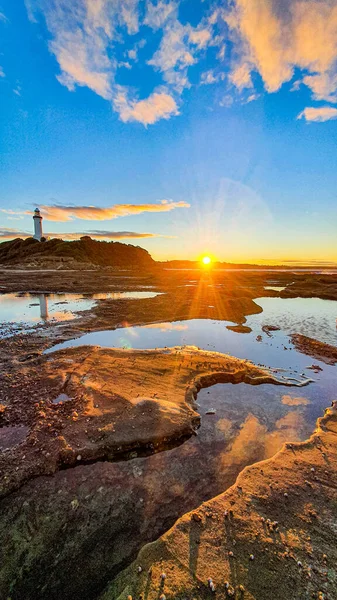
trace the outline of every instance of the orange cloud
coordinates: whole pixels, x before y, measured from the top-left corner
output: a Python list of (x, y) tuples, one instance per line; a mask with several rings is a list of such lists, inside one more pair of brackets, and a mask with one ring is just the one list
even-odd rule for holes
[(120, 89), (116, 95), (113, 102), (114, 106), (123, 122), (134, 121), (138, 121), (145, 125), (153, 124), (161, 119), (168, 119), (170, 116), (179, 114), (177, 105), (173, 97), (167, 93), (161, 92), (162, 93), (155, 92), (146, 99), (140, 101), (128, 100), (126, 91)]
[[(64, 240), (75, 240), (85, 236), (89, 236), (95, 239), (111, 240), (130, 239), (159, 238), (159, 237), (166, 238), (172, 238), (176, 236), (169, 236), (153, 233), (143, 233), (123, 231), (117, 232), (94, 230), (95, 231), (56, 233), (45, 233), (46, 238), (56, 238)], [(33, 236), (32, 232), (21, 231), (19, 230), (7, 228), (0, 228), (0, 239), (7, 240), (17, 238), (25, 239)]]
[(153, 329), (159, 329), (164, 332), (165, 331), (183, 331), (188, 330), (188, 325), (184, 325), (171, 323), (154, 323), (156, 324), (152, 324), (144, 326), (144, 328)]
[[(242, 65), (249, 65), (250, 70), (259, 72), (268, 91), (275, 92), (286, 82), (291, 80), (296, 68), (307, 72), (302, 82), (310, 88), (315, 99), (324, 99), (330, 101), (337, 101), (336, 89), (337, 85), (336, 72), (337, 50), (337, 4), (328, 0), (255, 0), (236, 0), (233, 11), (224, 15), (224, 17), (235, 36), (235, 43), (239, 58), (234, 67), (234, 72)], [(242, 85), (240, 76), (237, 81)], [(248, 76), (245, 80), (250, 83)]]
[[(191, 206), (184, 201), (174, 202), (166, 200), (162, 200), (159, 204), (141, 204), (137, 205), (129, 204), (117, 204), (106, 208), (95, 206), (71, 206), (53, 205), (49, 206), (45, 205), (39, 206), (44, 219), (51, 221), (64, 222), (74, 220), (72, 219), (93, 220), (100, 221), (114, 219), (118, 217), (140, 214), (146, 212), (168, 212), (177, 208), (187, 208)], [(32, 214), (30, 211), (26, 214)]]
[(299, 119), (303, 118), (307, 121), (316, 122), (323, 122), (334, 119), (337, 119), (337, 108), (326, 106), (322, 107), (307, 107), (299, 114), (297, 118)]

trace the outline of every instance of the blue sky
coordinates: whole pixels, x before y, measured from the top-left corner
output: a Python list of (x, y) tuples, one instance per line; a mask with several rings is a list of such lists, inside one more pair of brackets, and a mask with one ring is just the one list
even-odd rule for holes
[(219, 0), (24, 0), (0, 0), (0, 178), (0, 238), (4, 240), (30, 234), (32, 226), (31, 212), (38, 204), (44, 217), (44, 232), (71, 239), (87, 233), (99, 239), (119, 239), (144, 246), (156, 259), (195, 258), (207, 253), (223, 261), (337, 261), (337, 150), (337, 5), (335, 0), (236, 0), (226, 3)]

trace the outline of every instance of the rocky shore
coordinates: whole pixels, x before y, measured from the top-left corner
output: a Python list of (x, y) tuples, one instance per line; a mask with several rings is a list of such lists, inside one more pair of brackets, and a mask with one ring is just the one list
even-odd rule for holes
[(128, 598), (154, 600), (159, 598), (178, 599), (234, 598), (239, 599), (280, 600), (285, 598), (300, 599), (335, 600), (337, 584), (336, 508), (337, 502), (337, 402), (318, 422), (316, 431), (306, 443), (288, 444), (273, 458), (246, 468), (231, 489), (178, 520), (174, 527), (155, 542), (144, 547), (135, 560), (124, 572), (120, 573), (102, 596), (100, 600), (124, 600)]
[[(334, 522), (336, 515), (337, 418), (335, 406), (328, 410), (308, 442), (288, 444), (272, 459), (244, 469), (232, 489), (204, 504), (201, 469), (195, 467), (195, 478), (189, 492), (195, 500), (192, 514), (190, 498), (184, 496), (179, 459), (169, 472), (163, 450), (177, 448), (197, 433), (200, 417), (195, 399), (199, 389), (219, 383), (289, 384), (286, 379), (278, 380), (276, 375), (249, 362), (191, 347), (146, 351), (104, 349), (83, 347), (42, 354), (54, 344), (81, 335), (85, 332), (128, 325), (199, 318), (233, 321), (232, 330), (247, 334), (246, 315), (262, 312), (255, 299), (261, 296), (284, 296), (282, 291), (266, 290), (272, 274), (198, 274), (191, 272), (117, 274), (103, 271), (91, 272), (24, 273), (14, 272), (0, 273), (1, 291), (74, 291), (89, 292), (151, 289), (163, 293), (149, 300), (99, 300), (93, 311), (84, 311), (75, 321), (61, 324), (42, 324), (33, 331), (0, 340), (0, 596), (14, 600), (71, 598), (75, 600), (136, 600), (229, 598), (263, 600), (274, 598), (334, 600), (336, 545)], [(296, 334), (291, 338), (297, 350), (330, 365), (336, 363), (336, 348)], [(306, 274), (297, 276), (291, 293), (300, 294), (311, 283), (317, 297), (333, 296), (333, 286)], [(261, 460), (249, 446), (242, 467), (232, 471), (213, 495), (232, 485), (243, 466)], [(292, 273), (281, 273), (272, 284), (291, 285)], [(152, 471), (147, 471), (147, 457), (157, 458)], [(188, 512), (166, 533), (178, 516)]]
[(327, 364), (333, 365), (337, 363), (337, 347), (327, 344), (320, 342), (316, 340), (303, 335), (298, 334), (294, 334), (291, 336), (291, 340), (297, 350), (303, 353)]

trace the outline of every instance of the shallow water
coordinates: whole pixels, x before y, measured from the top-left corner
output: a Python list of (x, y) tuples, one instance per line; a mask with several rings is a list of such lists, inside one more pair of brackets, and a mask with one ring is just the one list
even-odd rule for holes
[(139, 299), (152, 298), (159, 294), (155, 292), (145, 291), (128, 291), (126, 292), (115, 292), (95, 294), (79, 294), (69, 293), (49, 294), (13, 293), (0, 295), (0, 322), (5, 323), (9, 323), (34, 324), (49, 321), (64, 321), (74, 319), (79, 311), (89, 310), (93, 308), (97, 300), (106, 300)]
[[(316, 420), (337, 396), (337, 369), (314, 360), (296, 351), (289, 341), (289, 333), (300, 331), (326, 341), (336, 342), (335, 319), (337, 303), (312, 299), (299, 302), (294, 299), (262, 298), (256, 301), (265, 309), (263, 313), (248, 317), (247, 324), (254, 331), (244, 335), (226, 329), (228, 322), (201, 320), (164, 323), (92, 333), (53, 348), (76, 346), (86, 343), (111, 347), (150, 348), (188, 344), (227, 353), (272, 367), (278, 378), (293, 376), (299, 380), (311, 376), (315, 381), (304, 387), (285, 387), (272, 385), (220, 384), (200, 391), (197, 397), (197, 409), (201, 416), (201, 426), (196, 435), (174, 448), (146, 457), (136, 457), (133, 451), (128, 460), (112, 463), (102, 461), (58, 472), (51, 478), (43, 478), (43, 494), (39, 491), (41, 483), (38, 479), (18, 491), (18, 506), (30, 502), (32, 514), (38, 513), (45, 524), (44, 538), (39, 529), (40, 555), (31, 567), (30, 579), (40, 581), (44, 567), (47, 579), (51, 571), (57, 580), (61, 595), (82, 600), (92, 598), (105, 583), (109, 572), (109, 562), (118, 559), (114, 573), (131, 561), (144, 544), (156, 539), (174, 524), (177, 518), (230, 487), (244, 467), (274, 455), (285, 441), (300, 441), (306, 439), (314, 429)], [(56, 547), (70, 548), (62, 563), (46, 561), (41, 536), (48, 547), (52, 536)], [(83, 549), (73, 541), (85, 527), (91, 543)], [(69, 508), (75, 495), (81, 508), (76, 514), (76, 519), (69, 519)], [(73, 584), (72, 573), (74, 564), (86, 564), (82, 574)], [(263, 325), (279, 325), (282, 329), (268, 334), (262, 331)], [(323, 370), (318, 375), (306, 368), (313, 363), (321, 365)], [(25, 523), (17, 517), (16, 526), (25, 536)], [(95, 570), (96, 582), (90, 569), (91, 564), (99, 565)], [(57, 401), (72, 401), (58, 396)]]
[[(122, 328), (114, 330), (93, 332), (55, 346), (46, 352), (50, 353), (61, 348), (84, 345), (96, 345), (104, 347), (111, 347), (141, 349), (150, 349), (188, 345), (193, 345), (205, 350), (216, 351), (251, 361), (275, 370), (278, 379), (294, 378), (295, 382), (308, 378), (316, 382), (304, 388), (305, 394), (310, 400), (302, 415), (308, 427), (306, 433), (314, 427), (316, 420), (333, 400), (337, 400), (337, 367), (327, 365), (297, 351), (289, 339), (290, 333), (302, 333), (321, 341), (337, 345), (336, 315), (337, 311), (337, 303), (333, 301), (314, 299), (283, 299), (282, 298), (258, 298), (256, 302), (263, 308), (263, 312), (248, 317), (246, 325), (253, 330), (247, 334), (241, 334), (227, 329), (228, 322), (198, 319), (166, 323), (157, 323), (145, 326)], [(280, 330), (267, 333), (262, 330), (263, 325), (278, 325)], [(309, 368), (313, 363), (319, 365), (323, 370), (317, 375)], [(281, 394), (275, 386), (270, 386), (271, 396)], [(254, 393), (250, 386), (246, 386), (250, 395)], [(258, 394), (262, 394), (262, 385), (258, 390)], [(235, 386), (236, 394), (241, 387)], [(225, 391), (229, 386), (222, 386)]]
[[(88, 344), (106, 347), (149, 349), (188, 345), (193, 345), (205, 350), (216, 351), (254, 362), (272, 369), (280, 380), (292, 378), (297, 382), (308, 378), (314, 380), (313, 384), (295, 391), (296, 396), (305, 396), (308, 400), (307, 404), (292, 410), (301, 412), (303, 423), (302, 429), (304, 438), (314, 427), (316, 420), (333, 400), (337, 400), (337, 371), (336, 367), (325, 364), (297, 351), (289, 339), (290, 333), (302, 333), (328, 343), (337, 345), (337, 334), (335, 321), (337, 309), (337, 303), (333, 301), (315, 299), (298, 299), (260, 298), (255, 301), (263, 308), (263, 312), (248, 317), (246, 325), (253, 330), (247, 334), (241, 334), (227, 329), (228, 322), (198, 319), (166, 323), (157, 323), (145, 326), (122, 328), (114, 330), (92, 332), (76, 339), (54, 346), (47, 353), (63, 348)], [(284, 393), (274, 386), (260, 386), (256, 389), (244, 385), (233, 387), (232, 401), (237, 401), (238, 390), (246, 390), (248, 402), (256, 393), (263, 403), (263, 393), (268, 387), (268, 400), (274, 408), (276, 400)], [(261, 329), (266, 325), (278, 325), (280, 330), (267, 333)], [(321, 367), (322, 371), (316, 375), (310, 367), (313, 363)], [(223, 389), (223, 394), (227, 395), (231, 386), (216, 386), (217, 390)], [(295, 429), (289, 432), (289, 439), (294, 439)], [(205, 398), (203, 390), (199, 398)], [(213, 417), (215, 421), (219, 418)]]
[[(226, 325), (233, 325), (229, 322), (204, 319), (197, 319), (140, 326), (93, 332), (55, 346), (52, 351), (67, 347), (85, 345), (99, 345), (105, 347), (117, 347), (147, 349), (185, 345), (194, 345), (206, 350), (214, 350), (259, 362), (273, 366), (289, 366), (289, 358), (284, 356), (284, 347), (292, 348), (288, 338), (291, 333), (301, 333), (332, 345), (337, 345), (337, 331), (336, 327), (337, 305), (335, 301), (323, 300), (314, 298), (306, 299), (297, 298), (293, 299), (269, 298), (257, 298), (255, 302), (262, 307), (264, 312), (247, 317), (246, 325), (251, 328), (252, 332), (244, 335), (228, 330)], [(277, 325), (282, 330), (270, 336), (262, 331), (264, 325)], [(262, 336), (262, 342), (257, 342), (256, 336)]]

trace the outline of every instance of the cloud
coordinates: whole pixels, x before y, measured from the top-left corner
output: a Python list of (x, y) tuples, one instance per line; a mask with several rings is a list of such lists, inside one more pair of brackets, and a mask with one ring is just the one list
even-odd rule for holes
[[(58, 81), (70, 91), (75, 91), (76, 87), (87, 87), (104, 99), (111, 102), (114, 109), (124, 122), (137, 121), (147, 126), (179, 114), (178, 107), (179, 96), (183, 90), (190, 85), (187, 75), (187, 68), (197, 61), (197, 55), (206, 48), (211, 38), (211, 30), (201, 24), (197, 27), (182, 25), (178, 19), (178, 11), (180, 0), (161, 0), (157, 2), (136, 0), (85, 0), (53, 0), (25, 0), (29, 17), (33, 22), (42, 13), (51, 36), (49, 48), (57, 60), (60, 70), (57, 76)], [(161, 72), (165, 86), (155, 87), (146, 98), (139, 99), (141, 90), (118, 85), (116, 81), (118, 69), (123, 66), (131, 70), (131, 65), (118, 57), (119, 48), (124, 46), (129, 36), (134, 36), (145, 25), (153, 30), (162, 29), (162, 38), (158, 48), (146, 63)], [(132, 44), (133, 48), (123, 53), (131, 60), (138, 61), (138, 49), (144, 46), (144, 39)]]
[(74, 0), (70, 3), (66, 0), (56, 0), (52, 3), (47, 0), (26, 0), (28, 14), (34, 19), (42, 11), (52, 37), (49, 47), (58, 62), (61, 72), (58, 76), (58, 81), (73, 92), (76, 86), (85, 86), (107, 100), (112, 98), (113, 85), (118, 61), (111, 55), (110, 49), (113, 42), (118, 42), (120, 29), (130, 35), (137, 33), (139, 26), (139, 0), (116, 0), (112, 3), (108, 0)]
[(246, 63), (244, 63), (234, 69), (230, 75), (229, 79), (240, 91), (246, 88), (252, 88), (253, 84), (251, 76), (251, 71), (249, 65)]
[(192, 44), (196, 45), (200, 48), (204, 48), (207, 46), (210, 41), (212, 36), (210, 30), (205, 28), (203, 29), (195, 29), (191, 28), (189, 32), (189, 40)]
[[(52, 0), (25, 0), (30, 20), (34, 22), (42, 13), (51, 36), (49, 48), (57, 60), (60, 70), (57, 76), (59, 82), (73, 92), (78, 87), (87, 87), (105, 100), (110, 101), (123, 122), (138, 121), (146, 126), (179, 114), (178, 107), (182, 91), (191, 85), (188, 76), (188, 68), (198, 62), (207, 48), (212, 42), (213, 26), (208, 19), (202, 18), (198, 26), (194, 27), (188, 23), (182, 24), (179, 19), (179, 7), (182, 0), (159, 0), (155, 2), (150, 0), (79, 0)], [(132, 66), (125, 58), (138, 63), (138, 51), (146, 42), (144, 38), (136, 42), (132, 39), (132, 48), (125, 50), (125, 45), (129, 42), (128, 38), (140, 32), (144, 26), (162, 34), (159, 44), (152, 56), (146, 56), (147, 64), (160, 73), (163, 81), (161, 85), (156, 84), (145, 98), (141, 97), (141, 90), (134, 87), (121, 86), (117, 81), (118, 68), (125, 67), (131, 70)], [(148, 31), (144, 30), (144, 36), (149, 37)], [(124, 59), (119, 56), (122, 48)]]
[[(22, 216), (21, 218), (25, 215), (29, 214), (33, 214), (32, 213), (25, 211), (16, 210), (10, 209), (2, 209), (4, 208), (0, 209), (0, 212), (2, 212), (8, 215), (12, 215), (16, 217), (20, 215)], [(8, 218), (10, 218), (9, 216)]]
[(162, 39), (158, 49), (150, 60), (148, 60), (148, 64), (161, 73), (165, 81), (176, 93), (181, 94), (184, 89), (190, 87), (190, 83), (188, 77), (188, 68), (197, 63), (211, 41), (212, 37), (212, 29), (208, 23), (207, 27), (203, 21), (195, 28), (188, 24), (184, 25), (176, 18), (170, 20), (164, 28)]
[[(236, 56), (232, 69), (232, 80), (235, 84), (235, 71), (244, 64), (249, 72), (258, 72), (261, 76), (267, 92), (275, 92), (286, 82), (292, 80), (296, 69), (307, 74), (302, 80), (311, 90), (315, 99), (336, 100), (337, 74), (337, 3), (330, 0), (269, 0), (236, 0), (231, 11), (222, 15), (229, 26), (235, 44)], [(242, 87), (242, 79), (238, 78), (238, 88)]]
[(0, 228), (0, 238), (3, 239), (12, 239), (20, 237), (21, 238), (31, 237), (32, 233), (29, 234), (26, 232), (15, 229), (9, 228)]
[(224, 80), (225, 76), (224, 73), (220, 72), (216, 73), (215, 71), (211, 69), (201, 74), (201, 78), (200, 83), (202, 85), (209, 85), (217, 83), (223, 80)]
[(151, 1), (147, 3), (147, 10), (146, 15), (144, 20), (144, 24), (156, 30), (157, 29), (162, 28), (165, 23), (171, 17), (176, 16), (178, 8), (178, 3), (174, 1), (163, 1), (159, 0), (156, 5)]
[(0, 65), (0, 77), (3, 78), (5, 77), (5, 73), (2, 67)]
[(124, 122), (133, 121), (138, 121), (146, 126), (154, 123), (161, 119), (168, 119), (173, 115), (178, 115), (178, 107), (173, 97), (164, 92), (156, 92), (149, 96), (147, 99), (139, 101), (135, 100), (129, 100), (125, 89), (120, 88), (113, 101), (114, 106), (118, 112), (122, 121)]
[(176, 236), (165, 235), (161, 234), (153, 233), (144, 233), (124, 231), (118, 232), (104, 231), (96, 230), (92, 230), (94, 231), (84, 232), (80, 234), (71, 234), (81, 236), (88, 235), (95, 238), (116, 239), (132, 239), (155, 238), (167, 238), (172, 239), (176, 237)]
[[(254, 88), (261, 79), (267, 93), (277, 92), (285, 83), (291, 82), (293, 92), (302, 84), (309, 89), (313, 99), (337, 104), (337, 4), (335, 0), (232, 0), (226, 4), (221, 0), (213, 0), (211, 13), (206, 2), (198, 24), (194, 26), (180, 17), (181, 0), (38, 0), (25, 0), (29, 17), (34, 22), (40, 14), (44, 16), (50, 36), (49, 49), (54, 55), (59, 66), (58, 81), (72, 92), (78, 87), (86, 87), (110, 103), (123, 122), (139, 122), (147, 126), (179, 114), (184, 91), (192, 87), (191, 68), (199, 63), (201, 84), (217, 83), (223, 85), (223, 97), (232, 96), (233, 100), (246, 101), (256, 99), (262, 90)], [(147, 57), (141, 52), (141, 59), (147, 62), (139, 67), (152, 67), (156, 74), (152, 88), (144, 95), (141, 83), (130, 87), (118, 83), (118, 69), (127, 67), (131, 79), (135, 62), (140, 63), (138, 51), (144, 44), (144, 39), (149, 40)], [(210, 56), (206, 53), (213, 48), (216, 65), (203, 66), (202, 60)], [(134, 39), (135, 33), (141, 36), (140, 42)], [(149, 56), (150, 48), (154, 48), (153, 54)]]
[(307, 86), (312, 89), (314, 100), (325, 100), (332, 103), (337, 103), (337, 73), (321, 73), (323, 74), (309, 75), (305, 76), (302, 81)]
[[(45, 233), (45, 236), (49, 238), (56, 238), (66, 240), (75, 240), (85, 236), (89, 236), (95, 239), (112, 239), (110, 240), (128, 239), (163, 238), (172, 238), (176, 236), (169, 236), (160, 234), (123, 231), (116, 231), (92, 230), (90, 231), (79, 232), (49, 233)], [(16, 238), (20, 238), (25, 239), (33, 236), (32, 232), (28, 232), (15, 229), (5, 228), (0, 228), (0, 239), (4, 240), (8, 240)]]
[(190, 32), (176, 19), (165, 31), (160, 45), (158, 49), (148, 64), (153, 66), (164, 73), (169, 72), (175, 68), (182, 69), (193, 64), (195, 59), (189, 48), (187, 42)]
[[(39, 206), (44, 219), (51, 221), (63, 222), (70, 221), (74, 219), (91, 220), (102, 221), (130, 215), (134, 215), (149, 212), (168, 212), (178, 208), (187, 208), (191, 206), (187, 203), (183, 201), (174, 202), (166, 200), (163, 200), (156, 204), (117, 204), (105, 208), (94, 206), (64, 206), (55, 204), (50, 206), (45, 205)], [(33, 214), (28, 211), (28, 214)]]
[(316, 122), (323, 122), (334, 119), (337, 119), (337, 108), (326, 106), (321, 107), (307, 107), (299, 114), (297, 118), (299, 119), (303, 118), (307, 121)]

